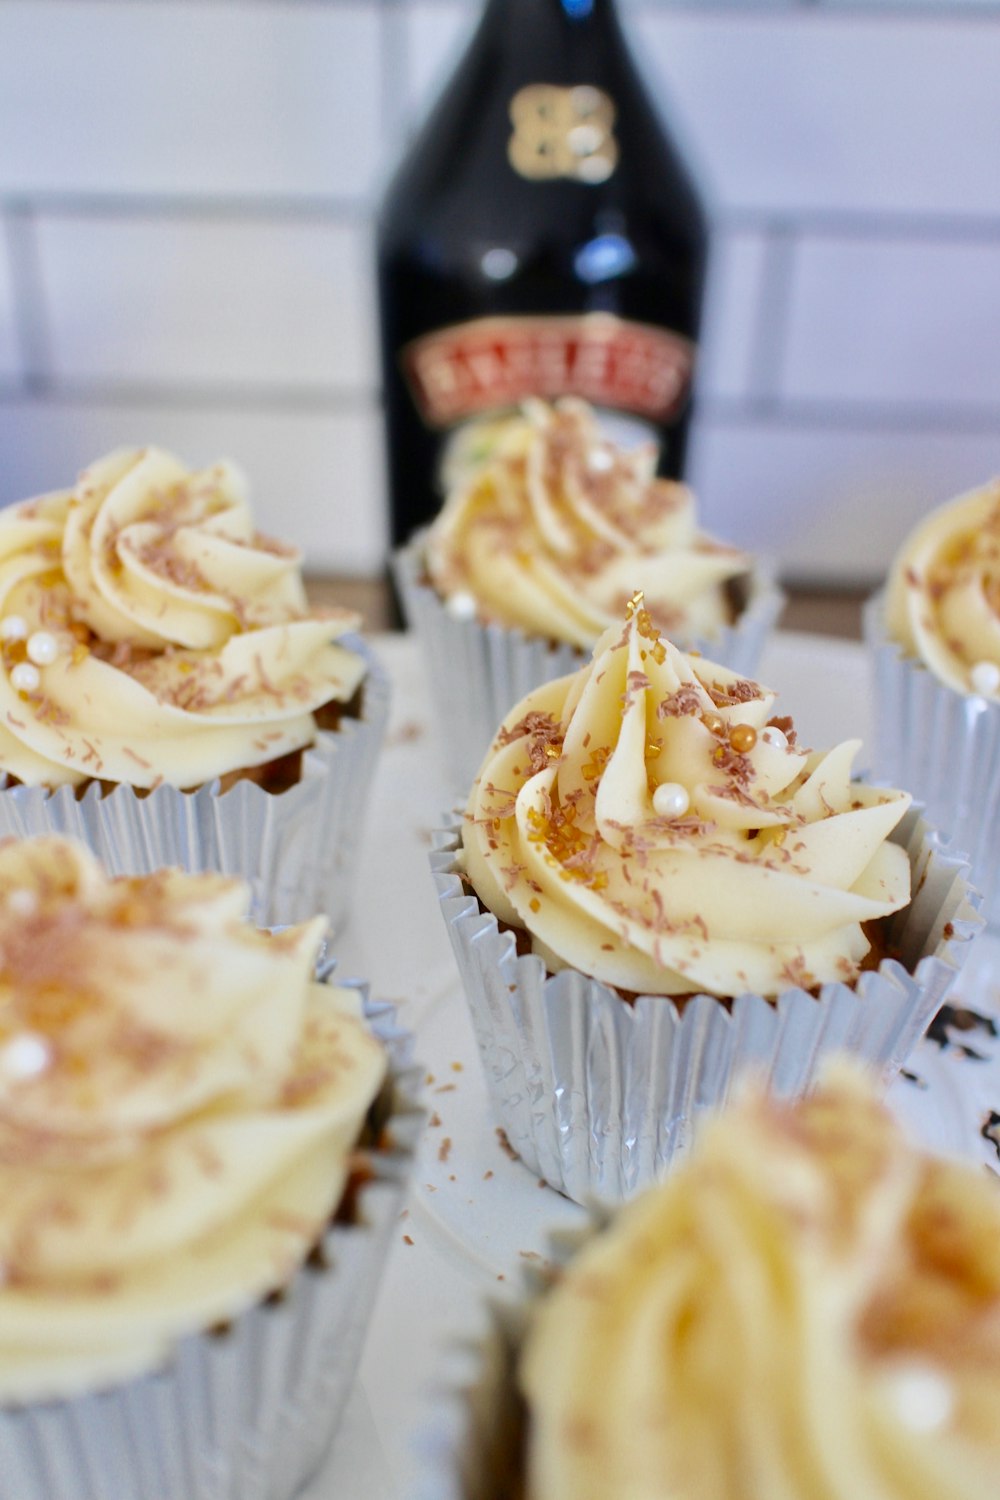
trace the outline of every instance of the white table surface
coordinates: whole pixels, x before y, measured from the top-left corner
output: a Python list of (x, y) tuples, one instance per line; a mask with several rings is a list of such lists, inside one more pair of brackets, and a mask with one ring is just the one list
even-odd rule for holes
[[(448, 1393), (472, 1362), (466, 1351), (484, 1326), (487, 1298), (517, 1294), (526, 1261), (543, 1255), (551, 1230), (581, 1221), (583, 1212), (504, 1156), (489, 1115), (474, 1043), (428, 864), (429, 836), (449, 802), (416, 646), (408, 637), (385, 635), (372, 642), (394, 681), (394, 702), (388, 738), (378, 767), (352, 918), (337, 944), (342, 974), (367, 978), (375, 995), (395, 1000), (428, 1074), (424, 1102), (432, 1117), (423, 1138), (410, 1198), (390, 1253), (354, 1391), (328, 1461), (304, 1494), (303, 1500), (430, 1500), (428, 1447), (445, 1441), (458, 1412)], [(999, 1166), (997, 1145), (982, 1132), (1000, 1103), (1000, 1046), (990, 1030), (997, 1006), (1000, 943), (981, 938), (952, 999), (975, 1009), (977, 1016), (920, 1045), (889, 1097), (898, 1113), (929, 1143)], [(869, 740), (870, 696), (863, 647), (825, 637), (785, 633), (773, 639), (756, 676), (780, 692), (779, 711), (793, 714), (802, 742), (823, 747), (852, 736)]]

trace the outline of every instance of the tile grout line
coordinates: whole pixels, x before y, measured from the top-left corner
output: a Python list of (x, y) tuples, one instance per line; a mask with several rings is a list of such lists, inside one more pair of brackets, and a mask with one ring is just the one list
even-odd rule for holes
[(968, 401), (949, 403), (902, 399), (881, 401), (835, 398), (811, 400), (775, 395), (764, 398), (755, 394), (741, 398), (705, 394), (699, 396), (699, 421), (706, 425), (755, 426), (786, 430), (845, 431), (883, 433), (933, 433), (939, 435), (994, 436), (1000, 424), (1000, 406)]
[[(1000, 215), (957, 214), (949, 210), (916, 212), (907, 210), (819, 209), (804, 207), (779, 210), (781, 222), (794, 225), (797, 234), (826, 239), (842, 238), (970, 243), (993, 243), (1000, 235)], [(729, 232), (768, 231), (776, 221), (776, 208), (727, 206), (717, 214), (718, 227)]]
[[(119, 380), (67, 380), (20, 384), (0, 380), (0, 410), (43, 401), (51, 407), (161, 407), (181, 411), (187, 408), (317, 416), (335, 414), (358, 417), (377, 413), (380, 407), (377, 387), (355, 389), (272, 385), (194, 384), (182, 381), (153, 384), (123, 377)], [(1000, 423), (1000, 408), (984, 403), (959, 402), (947, 405), (916, 400), (851, 402), (842, 398), (810, 401), (777, 395), (736, 397), (701, 394), (698, 400), (699, 425), (765, 426), (774, 431), (816, 430), (835, 431), (958, 434), (975, 437), (995, 434)]]
[(370, 204), (364, 197), (263, 194), (258, 195), (137, 192), (66, 191), (39, 189), (7, 194), (0, 190), (0, 209), (30, 207), (37, 213), (80, 218), (93, 217), (113, 219), (178, 217), (195, 220), (222, 219), (317, 221), (323, 223), (365, 222), (370, 215)]
[(792, 225), (783, 217), (771, 221), (766, 234), (759, 295), (751, 339), (746, 376), (748, 389), (758, 393), (756, 398), (760, 411), (767, 412), (778, 403), (782, 366), (786, 347), (790, 317), (791, 283), (798, 237)]
[[(0, 213), (44, 215), (111, 220), (126, 219), (226, 220), (367, 225), (373, 214), (369, 198), (267, 195), (200, 196), (192, 194), (52, 191), (42, 189), (0, 194)], [(782, 224), (793, 225), (798, 234), (827, 239), (916, 240), (943, 243), (993, 243), (1000, 235), (1000, 215), (925, 211), (844, 208), (818, 209), (806, 207), (778, 210)], [(714, 209), (714, 225), (721, 233), (768, 232), (776, 222), (775, 206), (721, 205)], [(406, 44), (397, 38), (391, 48), (398, 56), (386, 70), (385, 94), (405, 92)], [(394, 31), (402, 20), (399, 0), (385, 0), (386, 28)], [(387, 148), (392, 124), (385, 120)]]
[(305, 416), (338, 413), (363, 414), (379, 410), (379, 394), (375, 386), (331, 387), (285, 384), (240, 385), (225, 381), (197, 384), (182, 380), (155, 383), (122, 376), (117, 379), (97, 378), (42, 379), (23, 383), (0, 381), (0, 407), (17, 405), (41, 397), (52, 407), (106, 406), (158, 406), (180, 410), (188, 406), (208, 409), (301, 414)]
[(918, 26), (922, 23), (947, 21), (959, 24), (995, 23), (1000, 15), (1000, 0), (986, 0), (961, 8), (946, 0), (623, 0), (623, 10), (650, 15), (659, 13), (687, 15), (725, 15), (729, 12), (766, 18), (788, 15), (845, 19), (856, 18), (876, 23), (888, 20)]
[[(742, 15), (749, 11), (766, 15), (807, 11), (836, 15), (887, 16), (906, 21), (952, 19), (964, 21), (991, 20), (1000, 15), (1000, 0), (979, 0), (967, 9), (959, 11), (946, 0), (892, 0), (624, 0), (624, 8), (651, 13), (663, 11), (694, 14), (738, 12)], [(305, 10), (331, 8), (354, 9), (360, 0), (180, 0), (194, 9), (215, 7), (225, 8)], [(137, 5), (140, 0), (104, 0), (125, 9)], [(461, 0), (472, 8), (475, 0)], [(66, 0), (50, 0), (54, 4), (64, 4)], [(164, 3), (178, 4), (178, 0), (164, 0)], [(35, 0), (36, 5), (44, 4), (47, 0)]]
[(11, 278), (14, 339), (20, 359), (24, 391), (45, 394), (51, 385), (52, 371), (51, 339), (39, 259), (36, 216), (29, 201), (14, 199), (6, 202), (1, 213)]

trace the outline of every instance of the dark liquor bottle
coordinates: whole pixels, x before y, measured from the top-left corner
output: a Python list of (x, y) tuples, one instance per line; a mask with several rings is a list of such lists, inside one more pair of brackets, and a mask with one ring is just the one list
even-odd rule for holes
[(627, 49), (612, 0), (489, 0), (471, 45), (386, 192), (378, 224), (378, 276), (393, 546), (437, 513), (441, 503), (441, 459), (448, 439), (465, 424), (511, 409), (526, 396), (579, 395), (626, 427), (641, 426), (661, 444), (661, 471), (675, 477), (682, 471), (690, 410), (690, 390), (703, 290), (707, 235), (704, 211), (680, 154), (668, 138)]

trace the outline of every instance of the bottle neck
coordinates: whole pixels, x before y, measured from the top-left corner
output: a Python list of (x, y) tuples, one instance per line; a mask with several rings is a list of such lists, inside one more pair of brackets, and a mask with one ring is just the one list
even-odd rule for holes
[(620, 34), (614, 0), (487, 0), (481, 24), (482, 29), (496, 36), (513, 28), (530, 33), (571, 36), (578, 33), (613, 36)]

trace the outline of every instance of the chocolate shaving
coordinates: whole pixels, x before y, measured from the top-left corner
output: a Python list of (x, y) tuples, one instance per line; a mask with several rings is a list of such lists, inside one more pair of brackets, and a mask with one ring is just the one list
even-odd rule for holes
[(657, 706), (656, 715), (661, 721), (669, 717), (678, 717), (699, 714), (703, 706), (703, 700), (697, 688), (690, 684), (686, 684), (662, 700)]

